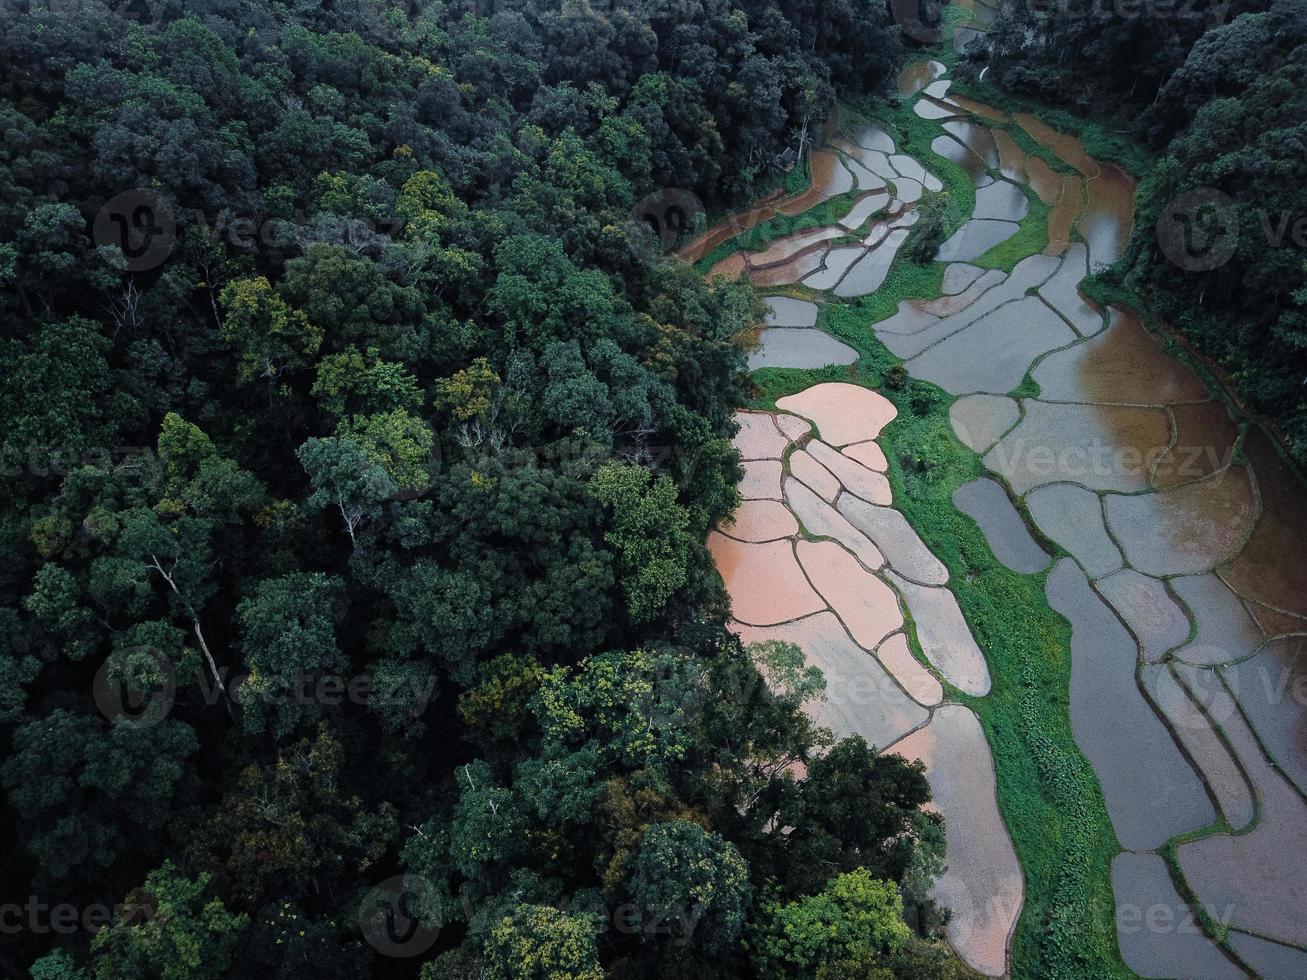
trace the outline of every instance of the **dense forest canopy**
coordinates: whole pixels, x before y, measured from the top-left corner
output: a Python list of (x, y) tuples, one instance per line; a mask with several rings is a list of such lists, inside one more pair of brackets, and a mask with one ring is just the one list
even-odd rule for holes
[[(714, 284), (640, 246), (630, 216), (641, 197), (670, 187), (720, 208), (773, 185), (776, 159), (830, 113), (836, 92), (876, 91), (903, 59), (901, 35), (881, 5), (844, 0), (459, 3), (17, 0), (1, 23), (0, 432), (8, 491), (0, 508), (0, 707), (6, 835), (0, 875), (28, 925), (5, 942), (4, 967), (45, 977), (359, 976), (398, 970), (429, 976), (727, 976), (889, 968), (917, 976), (953, 976), (957, 962), (900, 923), (905, 902), (927, 938), (937, 917), (926, 895), (943, 843), (921, 768), (815, 730), (801, 709), (821, 682), (785, 644), (746, 653), (724, 627), (725, 598), (702, 541), (737, 502), (738, 459), (730, 444), (745, 360), (732, 335), (759, 322), (760, 304), (746, 286)], [(53, 907), (71, 907), (107, 928), (50, 928)]]
[(1219, 367), (1250, 406), (1280, 428), (1297, 463), (1307, 467), (1307, 4), (1300, 0), (1231, 0), (1190, 4), (1051, 4), (1014, 0), (1004, 6), (991, 35), (992, 51), (973, 46), (973, 74), (988, 65), (994, 81), (1009, 91), (1095, 115), (1106, 115), (1161, 157), (1141, 186), (1135, 236), (1122, 269), (1161, 319), (1181, 333)]

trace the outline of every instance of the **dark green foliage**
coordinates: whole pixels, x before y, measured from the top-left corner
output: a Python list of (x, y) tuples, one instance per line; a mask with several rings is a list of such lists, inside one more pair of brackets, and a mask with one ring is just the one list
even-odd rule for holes
[[(1162, 154), (1140, 185), (1134, 238), (1114, 277), (1114, 285), (1131, 287), (1162, 321), (1179, 332), (1222, 373), (1245, 402), (1279, 429), (1298, 465), (1307, 465), (1307, 229), (1307, 176), (1302, 145), (1307, 106), (1307, 5), (1301, 0), (1248, 0), (1134, 8), (1131, 16), (1098, 16), (1088, 8), (1022, 2), (1007, 5), (990, 35), (993, 51), (959, 70), (973, 78), (987, 65), (988, 79), (1009, 92), (1105, 117), (1104, 132), (1091, 133), (1087, 146), (1095, 155), (1142, 160), (1139, 150), (1119, 145), (1121, 132), (1131, 134)], [(1206, 251), (1229, 240), (1230, 249), (1209, 265)], [(1169, 253), (1159, 244), (1159, 234), (1176, 239)], [(1201, 207), (1214, 198), (1222, 210)]]
[[(1127, 282), (1140, 290), (1161, 319), (1178, 330), (1221, 369), (1249, 405), (1279, 426), (1298, 465), (1307, 465), (1307, 207), (1307, 163), (1301, 148), (1307, 120), (1307, 2), (1278, 0), (1267, 13), (1245, 16), (1204, 36), (1162, 90), (1152, 118), (1187, 120), (1140, 191), (1138, 222), (1126, 264)], [(1212, 215), (1190, 214), (1186, 201), (1197, 195), (1225, 195), (1217, 225), (1202, 225), (1166, 253), (1159, 243), (1159, 229), (1174, 226), (1177, 202), (1186, 218), (1206, 222)], [(1209, 246), (1222, 262), (1204, 263)]]
[[(1110, 114), (1129, 121), (1152, 103), (1203, 34), (1245, 13), (1268, 9), (1273, 0), (1199, 0), (1193, 4), (1122, 6), (1105, 6), (1041, 3), (1036, 0), (1018, 0), (1003, 6), (990, 38), (995, 44), (992, 59), (982, 59), (979, 64), (991, 63), (996, 82), (1005, 89), (1088, 114)], [(1165, 121), (1154, 116), (1156, 127), (1179, 127), (1184, 120), (1173, 115)]]
[[(407, 868), (426, 880), (414, 907), (442, 929), (423, 975), (577, 975), (737, 974), (750, 968), (739, 939), (762, 888), (797, 896), (863, 864), (894, 880), (916, 869), (908, 829), (926, 794), (918, 771), (851, 743), (816, 761), (827, 741), (802, 712), (818, 685), (800, 665), (768, 653), (769, 690), (749, 653), (724, 628), (725, 601), (703, 538), (739, 501), (731, 413), (743, 398), (745, 356), (733, 338), (759, 324), (763, 307), (746, 285), (705, 284), (692, 268), (642, 251), (627, 230), (634, 202), (661, 188), (684, 189), (718, 210), (777, 184), (777, 159), (829, 116), (837, 84), (855, 97), (880, 88), (898, 65), (902, 44), (883, 7), (849, 0), (730, 0), (698, 6), (550, 0), (413, 4), (20, 3), (0, 33), (0, 438), (8, 490), (0, 507), (0, 775), (8, 825), (0, 866), (10, 892), (81, 905), (130, 903), (99, 936), (22, 932), (5, 959), (45, 977), (363, 976), (393, 967), (357, 925), (371, 887)], [(653, 929), (656, 906), (702, 904), (672, 932)], [(138, 717), (104, 707), (114, 690), (149, 701)], [(787, 772), (797, 763), (817, 774), (801, 787)]]

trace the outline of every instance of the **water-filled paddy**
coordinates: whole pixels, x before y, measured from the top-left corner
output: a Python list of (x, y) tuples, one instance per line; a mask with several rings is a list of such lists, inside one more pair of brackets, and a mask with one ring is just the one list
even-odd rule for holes
[(826, 680), (826, 695), (824, 701), (812, 707), (814, 720), (841, 735), (859, 734), (871, 745), (886, 746), (927, 721), (928, 711), (905, 694), (875, 657), (856, 643), (837, 617), (828, 610), (798, 620), (773, 627), (754, 627), (736, 623), (731, 628), (747, 643), (775, 640), (796, 643), (804, 649), (808, 662), (820, 668)]
[(1246, 975), (1201, 932), (1195, 910), (1181, 898), (1170, 878), (1164, 859), (1157, 855), (1122, 853), (1117, 856), (1112, 865), (1113, 886), (1118, 900), (1117, 928), (1122, 954), (1127, 964), (1143, 977), (1175, 976), (1200, 977), (1210, 980), (1238, 980)]
[(1072, 729), (1077, 743), (1095, 768), (1112, 821), (1123, 847), (1135, 850), (1158, 848), (1173, 836), (1202, 828), (1213, 821), (1216, 815), (1200, 780), (1151, 706), (1140, 695), (1135, 676), (1136, 648), (1127, 631), (1093, 591), (1081, 570), (1066, 558), (1049, 573), (1047, 588), (1050, 605), (1069, 620), (1072, 625), (1070, 707)]
[[(1199, 902), (1229, 915), (1229, 934), (1175, 937), (1117, 930), (1124, 960), (1149, 972), (1222, 976), (1233, 963), (1216, 939), (1268, 974), (1303, 961), (1285, 942), (1307, 944), (1299, 910), (1307, 905), (1298, 856), (1307, 851), (1307, 726), (1294, 690), (1305, 686), (1299, 640), (1267, 638), (1307, 633), (1307, 517), (1299, 487), (1259, 429), (1245, 435), (1189, 368), (1178, 362), (1132, 312), (1087, 301), (1078, 288), (1091, 269), (1117, 256), (1133, 224), (1133, 179), (1088, 155), (1082, 141), (1022, 112), (1013, 118), (942, 87), (936, 69), (926, 65), (902, 83), (928, 118), (958, 114), (938, 122), (932, 149), (962, 166), (978, 189), (976, 211), (944, 250), (941, 296), (904, 297), (892, 317), (868, 326), (913, 375), (956, 395), (948, 419), (962, 446), (981, 455), (992, 477), (960, 488), (957, 505), (977, 519), (996, 559), (1039, 576), (1051, 559), (1025, 526), (1017, 503), (1043, 535), (1066, 553), (1047, 574), (1047, 599), (1071, 623), (1071, 732), (1093, 766), (1124, 853), (1113, 868), (1118, 904)], [(840, 471), (852, 463), (879, 477), (888, 466), (876, 438), (894, 414), (856, 385), (822, 384), (778, 401), (777, 431), (808, 442), (803, 454), (790, 447), (782, 498), (779, 459), (757, 459), (745, 484), (783, 503), (811, 541), (802, 550), (823, 569), (802, 584), (827, 610), (806, 618), (852, 619), (865, 652), (903, 699), (846, 722), (886, 732), (909, 722), (904, 703), (928, 714), (897, 747), (927, 759), (938, 804), (949, 819), (950, 870), (936, 891), (959, 912), (949, 936), (970, 964), (999, 973), (1021, 896), (1015, 856), (987, 878), (972, 863), (978, 841), (999, 855), (1012, 844), (980, 827), (992, 763), (974, 714), (948, 703), (952, 689), (983, 697), (991, 686), (988, 664), (938, 562), (895, 508), (888, 485)], [(881, 287), (898, 254), (877, 251), (914, 218), (916, 201), (940, 182), (904, 159), (884, 130), (869, 124), (839, 143), (850, 185), (905, 189), (870, 226), (860, 256), (830, 258), (827, 238), (788, 259), (809, 264), (779, 273), (837, 300)], [(1014, 233), (1030, 202), (1018, 183), (1049, 208), (1049, 246), (1004, 274), (966, 262)], [(955, 766), (935, 747), (943, 732), (967, 727), (975, 726), (965, 745), (985, 749), (971, 772)], [(1185, 902), (1162, 864), (1162, 848), (1179, 833), (1197, 836), (1175, 849)], [(1026, 153), (1002, 124), (1015, 125), (1059, 158), (1054, 166)], [(830, 166), (819, 175), (823, 192), (847, 180)], [(888, 594), (913, 621), (899, 631)], [(732, 599), (749, 580), (729, 567)], [(794, 426), (795, 414), (813, 421), (811, 437)], [(1218, 831), (1218, 818), (1242, 833)]]
[(891, 748), (905, 757), (925, 763), (935, 803), (945, 818), (948, 849), (948, 869), (935, 888), (938, 900), (954, 912), (948, 928), (949, 939), (971, 966), (993, 976), (1005, 973), (1007, 946), (1023, 902), (1024, 885), (1016, 855), (996, 806), (993, 758), (975, 714), (961, 705), (947, 704), (937, 708), (930, 724)]
[(1034, 540), (1027, 526), (1001, 486), (992, 480), (980, 479), (964, 485), (954, 492), (953, 501), (959, 510), (976, 520), (995, 556), (1008, 567), (1017, 572), (1031, 574), (1047, 567), (1051, 559), (1047, 552)]
[(854, 363), (858, 357), (857, 352), (846, 344), (814, 328), (766, 328), (759, 333), (759, 348), (750, 354), (748, 364), (750, 371), (765, 367), (813, 368)]

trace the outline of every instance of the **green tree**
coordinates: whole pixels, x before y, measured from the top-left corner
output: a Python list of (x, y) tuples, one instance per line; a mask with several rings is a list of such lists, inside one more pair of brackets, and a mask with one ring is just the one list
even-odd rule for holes
[(522, 905), (500, 921), (491, 931), (486, 942), (486, 980), (602, 980), (605, 972), (600, 968), (592, 924), (585, 919), (548, 906)]
[(696, 823), (675, 821), (650, 825), (631, 859), (627, 892), (637, 911), (641, 938), (649, 942), (662, 939), (678, 943), (690, 943), (712, 955), (720, 955), (736, 947), (750, 909), (753, 889), (748, 880), (748, 866), (734, 845)]
[(305, 503), (316, 509), (331, 508), (336, 510), (353, 547), (357, 548), (359, 527), (380, 516), (383, 503), (399, 491), (388, 469), (355, 440), (345, 437), (309, 438), (297, 451), (297, 457), (308, 475), (313, 492)]
[(424, 490), (429, 486), (432, 476), (434, 438), (429, 426), (421, 419), (402, 409), (393, 410), (369, 416), (355, 416), (343, 420), (338, 430), (338, 435), (359, 445), (371, 460), (382, 467), (400, 492), (413, 493)]
[(344, 581), (318, 573), (301, 572), (259, 582), (250, 596), (239, 602), (237, 613), (248, 676), (238, 692), (247, 729), (262, 730), (269, 710), (275, 715), (274, 728), (279, 737), (324, 715), (324, 708), (311, 693), (326, 674), (337, 688), (343, 685), (348, 662), (337, 643), (335, 631), (345, 614), (342, 592)]
[(347, 415), (372, 415), (394, 410), (414, 411), (420, 408), (423, 398), (417, 379), (399, 363), (382, 360), (376, 347), (369, 348), (364, 356), (353, 346), (345, 351), (325, 357), (317, 363), (317, 376), (310, 393), (317, 397), (324, 413), (337, 421)]
[(160, 835), (177, 808), (191, 801), (196, 781), (189, 762), (200, 746), (194, 730), (171, 717), (149, 726), (130, 721), (108, 724), (101, 719), (60, 709), (31, 719), (15, 729), (12, 751), (0, 769), (9, 804), (18, 815), (17, 836), (41, 869), (41, 879), (55, 884), (90, 878), (159, 851), (164, 842)]
[(616, 548), (620, 557), (619, 573), (630, 616), (637, 623), (654, 617), (687, 581), (687, 567), (696, 544), (688, 533), (689, 516), (677, 501), (675, 485), (665, 476), (654, 477), (641, 467), (612, 462), (602, 467), (591, 482), (591, 494), (611, 512), (610, 529), (605, 534), (605, 540)]
[(192, 879), (182, 876), (169, 860), (148, 875), (144, 887), (129, 894), (112, 925), (98, 932), (92, 942), (92, 967), (97, 980), (109, 980), (215, 978), (227, 976), (236, 949), (249, 922), (247, 915), (230, 913), (219, 898), (204, 896), (211, 877), (202, 873)]
[(903, 903), (895, 883), (874, 879), (866, 868), (862, 868), (833, 878), (821, 892), (786, 904), (765, 903), (750, 942), (752, 957), (761, 975), (816, 978), (824, 969), (840, 964), (874, 964), (903, 947), (911, 933), (903, 918)]
[(238, 360), (238, 374), (243, 381), (261, 377), (271, 382), (279, 379), (285, 371), (301, 369), (310, 365), (323, 340), (322, 330), (312, 324), (303, 310), (292, 308), (280, 297), (265, 276), (233, 280), (221, 290), (220, 299), (225, 311), (222, 323), (222, 336), (235, 350)]

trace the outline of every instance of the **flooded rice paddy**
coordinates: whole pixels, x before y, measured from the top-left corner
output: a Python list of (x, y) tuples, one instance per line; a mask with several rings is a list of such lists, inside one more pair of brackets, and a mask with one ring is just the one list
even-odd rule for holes
[[(846, 218), (726, 258), (712, 272), (795, 293), (770, 298), (771, 365), (797, 367), (852, 363), (857, 352), (819, 329), (821, 306), (880, 289), (915, 219), (916, 202), (943, 187), (932, 166), (959, 165), (976, 188), (976, 211), (941, 248), (942, 294), (903, 300), (893, 315), (868, 327), (912, 375), (954, 395), (948, 418), (961, 447), (980, 456), (989, 476), (958, 488), (953, 502), (981, 531), (998, 562), (1041, 583), (1050, 605), (1070, 626), (1069, 716), (1073, 738), (1097, 776), (1121, 852), (1111, 866), (1118, 948), (1125, 964), (1143, 976), (1307, 976), (1307, 878), (1301, 866), (1307, 843), (1307, 519), (1300, 486), (1261, 430), (1238, 423), (1187, 365), (1173, 358), (1133, 311), (1096, 305), (1078, 290), (1082, 279), (1120, 256), (1134, 220), (1134, 180), (1030, 113), (1007, 114), (951, 91), (942, 65), (924, 61), (903, 72), (899, 90), (923, 119), (940, 121), (929, 160), (904, 157), (886, 132), (871, 124), (847, 132), (818, 156), (813, 191), (764, 206), (772, 214), (854, 189), (860, 192)], [(896, 416), (891, 402), (858, 385), (827, 382), (778, 400), (776, 412), (740, 412), (745, 505), (709, 542), (732, 601), (735, 629), (746, 642), (782, 638), (799, 644), (828, 677), (827, 702), (813, 710), (822, 724), (923, 762), (948, 833), (948, 869), (935, 891), (954, 912), (947, 937), (967, 963), (989, 975), (1004, 975), (1024, 894), (1024, 878), (995, 799), (1002, 780), (976, 714), (961, 701), (989, 694), (988, 662), (950, 589), (949, 574), (895, 506), (879, 434)], [(1047, 246), (1004, 271), (986, 255), (1017, 233), (1036, 202), (1047, 208)], [(734, 231), (709, 230), (686, 254), (695, 260), (761, 218), (756, 208), (732, 219)], [(1193, 928), (1151, 929), (1146, 915), (1158, 909)]]

